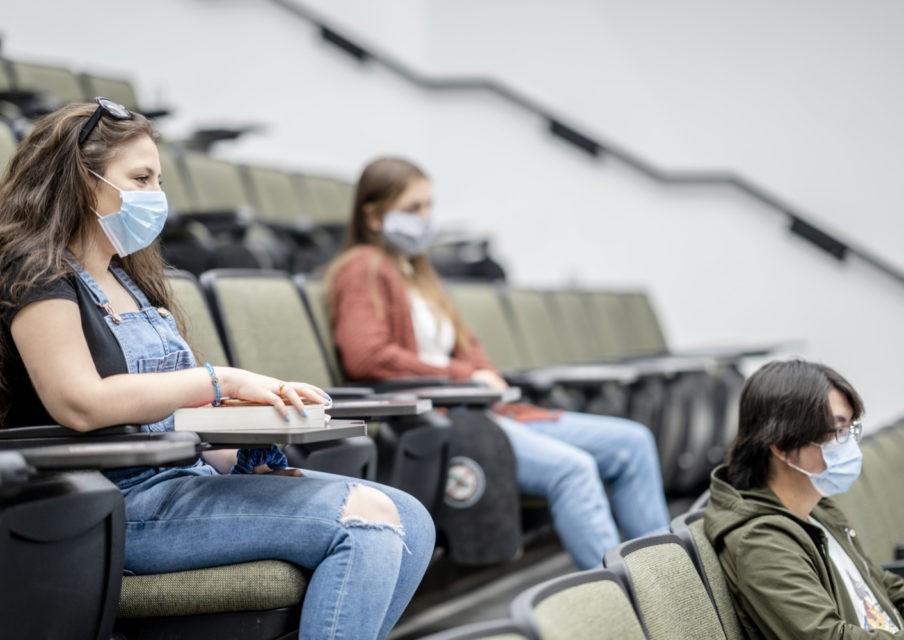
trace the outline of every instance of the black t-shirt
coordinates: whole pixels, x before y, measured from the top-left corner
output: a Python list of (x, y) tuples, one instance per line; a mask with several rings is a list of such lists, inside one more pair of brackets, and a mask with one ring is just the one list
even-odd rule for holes
[[(55, 424), (38, 397), (10, 333), (10, 326), (17, 312), (31, 303), (47, 299), (63, 299), (75, 302), (79, 307), (83, 331), (98, 373), (102, 377), (129, 372), (120, 346), (104, 320), (106, 312), (97, 305), (88, 288), (77, 275), (72, 274), (44, 288), (32, 290), (23, 299), (16, 309), (0, 308), (0, 329), (7, 351), (2, 363), (3, 372), (8, 388), (8, 412), (3, 426), (27, 426), (47, 424)], [(7, 292), (13, 275), (7, 272), (0, 281), (0, 296), (8, 300)]]

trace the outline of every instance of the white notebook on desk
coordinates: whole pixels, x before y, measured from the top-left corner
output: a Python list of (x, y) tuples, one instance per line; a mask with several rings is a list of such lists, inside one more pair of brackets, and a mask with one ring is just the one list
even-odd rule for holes
[(267, 404), (259, 404), (235, 400), (226, 400), (219, 406), (206, 405), (201, 407), (184, 408), (176, 410), (174, 414), (175, 431), (191, 431), (200, 433), (211, 432), (238, 432), (264, 429), (270, 431), (293, 431), (322, 429), (328, 427), (328, 418), (324, 411), (324, 406), (319, 404), (305, 404), (307, 416), (303, 416), (291, 405), (287, 406), (289, 419), (287, 423), (274, 406)]

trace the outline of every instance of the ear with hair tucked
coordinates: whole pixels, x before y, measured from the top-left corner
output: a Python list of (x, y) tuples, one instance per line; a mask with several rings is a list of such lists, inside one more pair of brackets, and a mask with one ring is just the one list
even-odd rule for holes
[(366, 227), (371, 231), (376, 233), (381, 230), (382, 223), (378, 208), (374, 203), (365, 203), (362, 207), (364, 222)]
[(778, 448), (778, 445), (773, 444), (768, 447), (773, 456), (784, 462), (787, 457), (787, 453)]

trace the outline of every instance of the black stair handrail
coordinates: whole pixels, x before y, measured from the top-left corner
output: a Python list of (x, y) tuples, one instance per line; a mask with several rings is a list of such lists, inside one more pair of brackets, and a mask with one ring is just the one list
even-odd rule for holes
[(884, 259), (823, 229), (801, 211), (765, 188), (735, 172), (712, 170), (680, 170), (666, 171), (612, 142), (583, 132), (547, 107), (507, 85), (492, 78), (460, 76), (433, 77), (422, 74), (388, 54), (364, 47), (338, 31), (313, 10), (293, 0), (271, 0), (277, 5), (317, 27), (323, 39), (363, 63), (373, 61), (422, 88), (433, 91), (488, 91), (546, 120), (551, 133), (570, 143), (587, 154), (596, 157), (606, 154), (619, 160), (657, 182), (673, 185), (730, 186), (744, 193), (786, 217), (791, 231), (840, 261), (844, 261), (848, 255), (854, 255), (898, 283), (904, 286), (904, 272)]

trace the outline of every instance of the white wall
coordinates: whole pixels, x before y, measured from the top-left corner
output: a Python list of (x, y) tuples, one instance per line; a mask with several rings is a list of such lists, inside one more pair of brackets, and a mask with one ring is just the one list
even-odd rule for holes
[[(646, 287), (652, 292), (673, 345), (796, 338), (806, 340), (799, 352), (835, 366), (863, 392), (874, 427), (904, 412), (899, 361), (904, 357), (904, 288), (854, 260), (839, 264), (784, 230), (784, 219), (729, 189), (662, 187), (610, 159), (593, 160), (545, 133), (544, 123), (486, 94), (427, 95), (373, 65), (362, 65), (322, 43), (313, 29), (267, 1), (160, 0), (138, 14), (108, 0), (3, 2), (4, 54), (68, 60), (74, 66), (130, 72), (147, 102), (164, 101), (179, 111), (161, 127), (174, 136), (199, 123), (265, 123), (267, 132), (221, 148), (224, 156), (334, 172), (350, 180), (372, 156), (389, 152), (413, 156), (435, 177), (439, 219), (491, 233), (514, 282), (530, 284), (599, 284)], [(898, 119), (904, 105), (904, 88), (895, 79), (904, 50), (896, 29), (904, 17), (904, 6), (892, 0), (740, 4), (702, 0), (624, 3), (600, 0), (520, 1), (310, 0), (306, 4), (366, 44), (388, 52), (424, 73), (483, 74), (498, 78), (588, 129), (669, 169), (722, 168), (738, 170), (833, 229), (903, 268), (904, 217), (895, 214), (904, 199), (904, 185), (895, 172), (904, 135)]]

